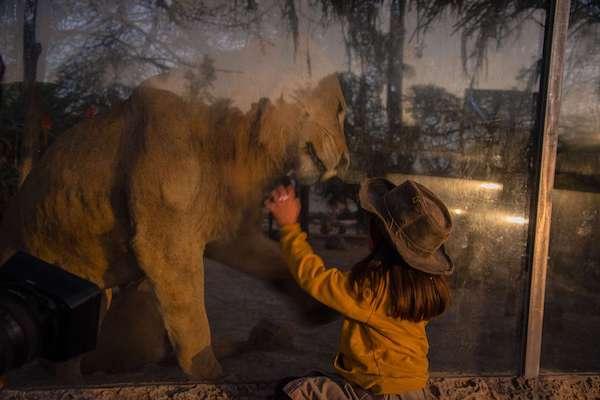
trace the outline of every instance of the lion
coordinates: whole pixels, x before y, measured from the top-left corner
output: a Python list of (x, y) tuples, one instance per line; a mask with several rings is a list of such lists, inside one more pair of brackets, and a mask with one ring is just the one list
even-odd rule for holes
[(261, 98), (245, 113), (223, 99), (210, 104), (185, 99), (171, 92), (144, 85), (137, 87), (128, 99), (105, 114), (82, 122), (58, 137), (28, 176), (4, 215), (0, 240), (0, 262), (4, 263), (16, 251), (26, 252), (93, 282), (102, 289), (126, 288), (145, 280), (157, 303), (157, 308), (181, 368), (187, 374), (198, 379), (214, 379), (222, 372), (213, 350), (204, 301), (203, 257), (207, 256), (237, 269), (271, 281), (291, 280), (276, 244), (259, 232), (263, 201), (273, 182), (290, 170), (294, 170), (300, 183), (309, 184), (332, 177), (348, 167), (349, 157), (343, 127), (346, 105), (337, 76), (333, 74), (324, 78), (312, 88), (297, 91), (293, 100)]

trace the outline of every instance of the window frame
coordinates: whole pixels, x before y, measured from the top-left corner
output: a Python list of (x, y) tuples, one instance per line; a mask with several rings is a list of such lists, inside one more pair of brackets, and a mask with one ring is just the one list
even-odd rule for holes
[(555, 171), (558, 143), (558, 124), (560, 115), (562, 87), (571, 0), (550, 0), (545, 25), (542, 74), (540, 81), (540, 100), (538, 106), (538, 120), (536, 132), (537, 142), (535, 158), (534, 190), (531, 211), (530, 236), (528, 248), (530, 272), (528, 303), (526, 308), (523, 365), (521, 375), (527, 378), (539, 377), (540, 371), (541, 347), (543, 327), (545, 292), (546, 288), (552, 207), (552, 194), (554, 186)]

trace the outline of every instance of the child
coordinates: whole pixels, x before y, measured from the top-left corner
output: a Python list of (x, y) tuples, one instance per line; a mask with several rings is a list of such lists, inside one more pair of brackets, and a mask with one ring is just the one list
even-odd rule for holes
[(449, 235), (452, 227), (450, 215), (443, 202), (424, 186), (409, 180), (398, 186), (383, 178), (372, 178), (362, 183), (359, 196), (361, 205), (370, 214), (370, 254), (347, 273), (335, 268), (326, 268), (321, 258), (313, 252), (297, 222), (300, 211), (300, 204), (291, 186), (275, 188), (265, 203), (281, 228), (281, 246), (291, 273), (298, 284), (314, 298), (343, 314), (344, 318), (340, 336), (339, 350), (334, 360), (334, 368), (341, 378), (322, 375), (293, 379), (282, 388), (291, 399), (424, 399), (423, 389), (428, 379), (428, 341), (425, 330), (427, 321), (442, 313), (448, 304), (450, 295), (445, 276), (453, 273), (453, 265), (443, 246)]

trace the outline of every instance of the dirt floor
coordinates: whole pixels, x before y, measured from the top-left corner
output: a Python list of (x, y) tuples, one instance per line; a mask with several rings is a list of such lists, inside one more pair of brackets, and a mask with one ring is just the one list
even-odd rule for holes
[[(208, 260), (206, 264), (206, 304), (216, 353), (230, 353), (224, 358), (219, 356), (224, 372), (223, 382), (269, 382), (288, 376), (298, 376), (314, 370), (332, 371), (331, 361), (336, 351), (341, 319), (315, 327), (303, 327), (297, 314), (284, 299), (282, 295), (269, 289), (263, 282), (227, 267)], [(89, 385), (161, 381), (180, 381), (186, 379), (172, 358), (159, 365), (148, 365), (140, 371), (128, 374), (108, 374), (100, 373), (84, 376), (84, 383)], [(9, 374), (9, 385), (20, 387), (37, 387), (58, 384), (41, 365), (33, 363)], [(338, 265), (349, 265), (356, 259), (344, 251), (328, 251), (329, 256), (336, 259)]]
[[(79, 382), (59, 382), (38, 364), (34, 363), (8, 374), (8, 384), (0, 394), (0, 399), (61, 399), (226, 399), (230, 398), (263, 399), (269, 398), (277, 381), (283, 377), (302, 375), (314, 370), (331, 371), (331, 360), (336, 350), (341, 320), (316, 328), (301, 327), (298, 317), (282, 299), (281, 295), (268, 290), (263, 283), (214, 262), (208, 262), (206, 268), (207, 306), (216, 348), (235, 348), (234, 352), (221, 360), (225, 375), (216, 385), (190, 382), (180, 371), (173, 359), (157, 365), (148, 365), (141, 370), (127, 374), (112, 374), (98, 373), (86, 376)], [(600, 399), (600, 376), (559, 376), (528, 380), (520, 378), (458, 378), (438, 377), (433, 376), (427, 389), (429, 399)], [(357, 260), (357, 254), (366, 249), (356, 247), (353, 252), (328, 250), (326, 257), (341, 266), (348, 266)]]
[[(557, 400), (600, 399), (600, 376), (555, 376), (529, 380), (518, 378), (432, 378), (426, 390), (426, 399), (462, 400), (513, 399)], [(233, 384), (181, 384), (134, 385), (75, 388), (46, 389), (42, 388), (25, 390), (8, 389), (0, 392), (0, 400), (92, 400), (124, 399), (129, 400), (167, 399), (181, 400), (204, 399), (268, 399), (272, 397), (274, 383)]]

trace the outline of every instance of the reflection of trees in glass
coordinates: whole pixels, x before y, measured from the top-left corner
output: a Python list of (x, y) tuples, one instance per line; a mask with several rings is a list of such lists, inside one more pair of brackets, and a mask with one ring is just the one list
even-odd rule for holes
[(461, 170), (453, 164), (462, 162), (460, 156), (466, 153), (466, 145), (462, 127), (463, 110), (461, 100), (444, 89), (433, 85), (416, 85), (411, 87), (407, 97), (409, 101), (411, 113), (419, 133), (416, 139), (418, 146), (418, 166), (414, 169), (423, 169), (434, 175), (442, 175), (451, 168)]
[[(571, 20), (567, 44), (561, 106), (559, 139), (554, 190), (552, 194), (552, 216), (550, 237), (548, 273), (544, 311), (544, 334), (542, 342), (542, 368), (548, 371), (597, 372), (599, 367), (600, 349), (596, 344), (600, 326), (600, 251), (598, 244), (600, 239), (600, 2), (579, 0), (571, 2)], [(587, 23), (578, 23), (581, 19)]]
[[(409, 68), (404, 64), (405, 15), (408, 2), (402, 0), (366, 2), (358, 1), (338, 2), (321, 0), (325, 18), (332, 15), (342, 22), (349, 63), (356, 57), (360, 64), (359, 76), (353, 77), (346, 82), (346, 87), (352, 86), (349, 103), (352, 110), (348, 123), (349, 137), (358, 136), (362, 139), (350, 142), (355, 164), (352, 168), (360, 168), (370, 174), (378, 174), (388, 167), (391, 144), (395, 137), (405, 133), (403, 129), (403, 106), (402, 102), (403, 84), (403, 72)], [(389, 21), (389, 28), (386, 32), (383, 28), (383, 14), (387, 14)], [(402, 158), (407, 163), (412, 162), (410, 153), (405, 153)], [(382, 99), (385, 93), (385, 104)]]
[[(373, 175), (388, 170), (444, 174), (455, 165), (439, 153), (445, 142), (448, 153), (452, 153), (461, 135), (452, 134), (445, 136), (448, 127), (440, 125), (439, 130), (416, 117), (413, 125), (407, 112), (419, 108), (411, 104), (416, 94), (412, 88), (405, 88), (406, 78), (416, 72), (404, 61), (405, 47), (412, 42), (416, 48), (425, 48), (428, 33), (438, 24), (453, 20), (452, 26), (462, 45), (463, 69), (475, 85), (479, 73), (484, 70), (488, 48), (501, 46), (530, 19), (542, 24), (538, 10), (545, 8), (547, 2), (542, 0), (493, 2), (488, 0), (470, 0), (459, 2), (448, 0), (397, 0), (359, 1), (307, 0), (223, 2), (155, 1), (146, 0), (99, 2), (92, 0), (54, 0), (51, 7), (44, 8), (42, 29), (48, 40), (39, 66), (45, 76), (56, 78), (62, 96), (74, 100), (68, 111), (81, 117), (92, 103), (101, 109), (126, 96), (133, 85), (146, 77), (174, 67), (189, 66), (190, 91), (204, 97), (214, 75), (215, 67), (206, 55), (206, 48), (227, 50), (242, 45), (249, 38), (259, 38), (267, 48), (274, 31), (287, 31), (292, 42), (298, 47), (300, 25), (308, 18), (302, 11), (309, 7), (320, 10), (322, 26), (340, 26), (344, 35), (349, 70), (344, 76), (351, 109), (348, 118), (348, 134), (353, 154), (353, 168)], [(0, 4), (5, 60), (10, 63), (19, 58), (19, 49), (9, 37), (18, 38), (23, 27), (17, 17), (23, 13), (23, 2), (12, 0)], [(581, 30), (598, 21), (598, 6), (588, 1), (574, 1), (571, 24)], [(409, 14), (417, 17), (415, 31), (408, 31), (406, 20)], [(537, 76), (539, 62), (530, 69), (530, 76)], [(420, 152), (428, 151), (436, 157), (427, 160)], [(451, 123), (461, 125), (460, 117)], [(432, 108), (430, 114), (440, 111)]]
[[(198, 48), (198, 40), (202, 33), (218, 27), (231, 34), (237, 31), (251, 32), (258, 21), (255, 7), (251, 1), (244, 6), (217, 2), (210, 6), (193, 2), (116, 1), (102, 2), (91, 0), (53, 0), (50, 8), (46, 2), (12, 0), (0, 3), (0, 20), (2, 24), (2, 42), (10, 44), (1, 47), (9, 66), (23, 65), (24, 95), (15, 96), (11, 101), (20, 100), (28, 117), (23, 118), (20, 113), (3, 116), (10, 119), (5, 126), (20, 127), (18, 135), (7, 134), (4, 141), (18, 148), (13, 156), (17, 162), (29, 166), (41, 155), (46, 146), (49, 126), (53, 125), (52, 113), (42, 106), (47, 103), (60, 104), (65, 108), (58, 126), (64, 129), (66, 120), (73, 123), (87, 116), (92, 116), (129, 95), (131, 88), (144, 78), (180, 66), (190, 67), (185, 77), (189, 82), (189, 94), (196, 97), (206, 96), (206, 89), (214, 79), (215, 70), (211, 59)], [(55, 83), (52, 98), (40, 99), (38, 80), (45, 77), (47, 70), (51, 71), (51, 78)], [(20, 177), (24, 180), (29, 168), (21, 168)], [(15, 39), (23, 37), (23, 47), (15, 45)], [(14, 174), (12, 161), (7, 170), (8, 176)], [(45, 41), (45, 49), (38, 42), (40, 33)], [(10, 78), (14, 79), (21, 74), (13, 72)]]
[[(321, 0), (325, 16), (333, 15), (342, 21), (349, 60), (358, 59), (359, 69), (357, 76), (349, 80), (352, 110), (349, 120), (349, 136), (362, 136), (361, 140), (353, 140), (354, 166), (365, 170), (369, 174), (375, 174), (382, 170), (398, 170), (410, 173), (449, 174), (452, 163), (440, 153), (451, 151), (459, 140), (460, 111), (452, 117), (448, 112), (443, 118), (455, 126), (449, 132), (444, 125), (433, 135), (433, 127), (422, 118), (424, 113), (436, 114), (435, 102), (414, 106), (409, 105), (417, 97), (428, 96), (420, 87), (414, 92), (403, 88), (403, 76), (414, 71), (404, 63), (404, 44), (414, 40), (422, 49), (427, 33), (438, 23), (445, 23), (448, 17), (454, 18), (453, 29), (461, 39), (463, 68), (473, 84), (484, 67), (488, 49), (492, 45), (501, 46), (505, 40), (522, 28), (524, 20), (537, 17), (535, 11), (543, 6), (543, 2), (506, 1), (501, 3), (479, 0), (461, 2), (447, 1), (393, 1), (363, 2), (359, 1), (337, 2)], [(412, 10), (416, 12), (417, 20), (414, 32), (406, 32), (405, 16)], [(406, 124), (403, 117), (405, 106), (422, 114), (415, 117), (415, 125)], [(433, 158), (425, 160), (423, 151), (431, 154)], [(368, 149), (360, 148), (364, 143), (371, 143)], [(423, 105), (435, 107), (427, 111), (423, 109)], [(378, 124), (365, 122), (370, 120), (384, 123)], [(458, 112), (458, 104), (455, 100), (454, 110)], [(432, 89), (431, 96), (438, 94)], [(449, 99), (442, 97), (441, 103)]]
[[(477, 87), (477, 77), (485, 70), (488, 50), (508, 44), (526, 21), (544, 22), (540, 17), (548, 2), (543, 0), (463, 0), (347, 0), (222, 1), (152, 0), (53, 0), (51, 14), (46, 27), (49, 45), (44, 50), (48, 60), (40, 60), (38, 76), (56, 74), (57, 85), (42, 86), (41, 91), (51, 122), (50, 137), (84, 117), (91, 104), (102, 109), (127, 96), (132, 87), (144, 78), (174, 67), (189, 66), (190, 95), (205, 98), (217, 68), (205, 51), (207, 47), (223, 51), (241, 46), (248, 37), (260, 39), (267, 50), (274, 30), (298, 46), (299, 32), (307, 5), (321, 9), (323, 26), (342, 28), (349, 69), (343, 75), (344, 89), (349, 106), (346, 131), (352, 152), (352, 169), (372, 175), (394, 172), (499, 180), (504, 186), (503, 194), (511, 193), (511, 185), (528, 171), (528, 142), (531, 132), (535, 89), (541, 64), (535, 61), (523, 75), (524, 90), (494, 91)], [(463, 71), (472, 84), (463, 94), (451, 93), (442, 87), (431, 85), (407, 85), (410, 75), (419, 73), (404, 60), (409, 43), (422, 51), (435, 24), (452, 24), (456, 36), (448, 40), (461, 41)], [(506, 224), (490, 233), (492, 245), (470, 246), (464, 259), (473, 264), (461, 276), (470, 286), (475, 282), (486, 290), (480, 269), (484, 259), (496, 259), (502, 266), (506, 256), (491, 254), (497, 248), (515, 251), (513, 259), (520, 257), (520, 250), (514, 246), (515, 226)], [(19, 46), (14, 45), (22, 40), (23, 1), (0, 1), (1, 48), (7, 64), (23, 58)], [(23, 126), (22, 92), (16, 86), (3, 90), (1, 144), (12, 155)], [(573, 0), (571, 35), (577, 35), (600, 21), (597, 2), (586, 0)], [(331, 203), (354, 204), (357, 185), (346, 185), (333, 181), (325, 196)], [(585, 51), (570, 60), (579, 72), (599, 63), (588, 58)], [(484, 227), (466, 227), (464, 243), (478, 243), (478, 236), (488, 225)], [(2, 182), (14, 186), (14, 174), (3, 174), (13, 166), (13, 155), (0, 168)], [(407, 27), (409, 15), (417, 15), (416, 29), (410, 32)], [(518, 300), (512, 287), (506, 290), (514, 302)], [(466, 325), (472, 337), (480, 334)], [(574, 120), (573, 126), (580, 129), (582, 121)], [(501, 280), (512, 286), (515, 278)], [(474, 344), (479, 339), (468, 339), (465, 343)], [(483, 271), (490, 274), (498, 272), (490, 268)], [(522, 189), (516, 197), (523, 202)], [(513, 312), (517, 307), (505, 307)]]
[(534, 125), (535, 111), (535, 94), (525, 91), (468, 89), (465, 94), (465, 108), (466, 114), (464, 122), (467, 137), (472, 141), (471, 145), (478, 148), (470, 150), (480, 157), (478, 169), (484, 166), (485, 175), (479, 174), (480, 178), (510, 180), (510, 176), (522, 175), (527, 173), (527, 167), (529, 158), (527, 153), (531, 131)]
[[(396, 171), (411, 174), (503, 179), (508, 173), (527, 172), (527, 140), (531, 133), (531, 124), (519, 125), (521, 119), (533, 117), (532, 96), (529, 92), (507, 91), (478, 97), (479, 107), (486, 110), (486, 114), (473, 115), (468, 101), (459, 98), (440, 87), (421, 85), (405, 88), (405, 78), (415, 74), (414, 69), (404, 63), (404, 46), (414, 41), (418, 50), (424, 48), (428, 32), (438, 24), (447, 24), (450, 20), (453, 29), (461, 43), (463, 71), (475, 88), (479, 74), (485, 69), (488, 49), (493, 46), (501, 47), (507, 39), (521, 30), (525, 20), (539, 18), (537, 10), (545, 6), (544, 2), (505, 1), (501, 3), (479, 0), (461, 2), (447, 1), (387, 1), (365, 2), (358, 1), (338, 2), (321, 0), (325, 18), (333, 17), (342, 22), (350, 72), (345, 74), (345, 92), (351, 105), (347, 120), (346, 131), (352, 155), (352, 168), (370, 175), (379, 175)], [(520, 104), (525, 97), (528, 101), (519, 113), (499, 109), (493, 99)], [(415, 31), (407, 31), (405, 20), (410, 11), (417, 18)], [(468, 91), (473, 106), (476, 96)]]
[(23, 104), (25, 112), (22, 139), (20, 144), (19, 169), (19, 181), (23, 182), (35, 162), (40, 158), (41, 154), (47, 143), (47, 135), (41, 124), (43, 110), (37, 84), (38, 62), (41, 51), (41, 45), (37, 40), (37, 26), (38, 0), (27, 0), (24, 2), (23, 17)]
[[(17, 15), (22, 15), (22, 2), (8, 1), (2, 1), (0, 4), (0, 51), (2, 54), (4, 64), (9, 66), (17, 62), (17, 59), (21, 57), (19, 53), (21, 49), (19, 43), (22, 33), (22, 20), (18, 22)], [(7, 80), (13, 78), (7, 74), (4, 78)]]
[[(20, 81), (2, 85), (2, 95), (0, 99), (0, 214), (9, 199), (15, 191), (19, 182), (18, 163), (18, 150), (25, 123), (25, 110), (23, 106), (25, 99), (24, 87)], [(39, 97), (39, 107), (43, 111), (40, 117), (42, 135), (50, 139), (63, 132), (76, 122), (80, 120), (80, 116), (71, 114), (67, 110), (73, 99), (59, 95), (57, 85), (52, 83), (38, 83), (36, 87)]]
[(509, 181), (511, 176), (526, 174), (529, 155), (529, 139), (534, 123), (535, 94), (526, 91), (467, 89), (463, 100), (434, 85), (417, 85), (412, 87), (408, 96), (411, 112), (419, 131), (417, 142), (419, 155), (416, 169), (424, 170), (431, 174), (440, 176), (449, 175), (460, 177), (466, 176), (479, 179)]
[[(170, 7), (162, 2), (139, 1), (115, 2), (99, 6), (93, 1), (57, 1), (56, 22), (56, 39), (53, 44), (54, 62), (57, 72), (58, 83), (63, 91), (80, 94), (82, 103), (93, 101), (108, 106), (128, 95), (131, 87), (145, 78), (175, 67), (185, 66), (190, 67), (189, 80), (197, 93), (210, 78), (210, 72), (206, 72), (211, 60), (203, 57), (192, 37), (180, 25), (189, 20), (201, 19), (212, 10), (198, 5), (192, 10), (174, 3)], [(183, 17), (180, 13), (190, 13)]]
[[(2, 178), (0, 198), (3, 203), (13, 191), (18, 181), (23, 179), (27, 174), (33, 163), (40, 155), (39, 149), (43, 148), (47, 138), (47, 132), (42, 126), (43, 109), (38, 87), (36, 83), (38, 61), (41, 51), (41, 46), (36, 40), (38, 4), (37, 0), (3, 2), (0, 6), (0, 19), (4, 27), (3, 31), (8, 39), (9, 44), (1, 49), (5, 52), (6, 60), (9, 65), (21, 63), (23, 80), (19, 88), (20, 95), (18, 105), (19, 114), (23, 114), (17, 135), (12, 134), (14, 127), (12, 115), (7, 114), (7, 98), (11, 95), (4, 84), (4, 64), (2, 61), (0, 101), (2, 108), (2, 127), (0, 131), (0, 139), (2, 143), (0, 173)], [(19, 38), (23, 39), (21, 43), (16, 42)], [(16, 147), (20, 141), (20, 150)]]
[[(423, 150), (422, 143), (416, 144), (414, 138), (423, 134), (420, 124), (416, 125), (417, 132), (403, 123), (404, 107), (409, 107), (411, 92), (403, 89), (403, 75), (412, 72), (410, 67), (404, 64), (403, 55), (404, 44), (415, 40), (418, 49), (424, 47), (427, 33), (439, 23), (443, 23), (449, 18), (453, 19), (452, 27), (461, 42), (461, 55), (464, 73), (469, 76), (474, 88), (480, 72), (485, 70), (488, 51), (492, 47), (500, 48), (512, 37), (520, 33), (526, 21), (533, 21), (543, 26), (542, 14), (537, 11), (547, 9), (548, 2), (542, 0), (493, 2), (486, 0), (474, 0), (459, 2), (448, 0), (383, 1), (369, 2), (354, 1), (340, 2), (320, 0), (325, 16), (334, 15), (342, 22), (350, 63), (354, 57), (358, 59), (359, 69), (357, 77), (352, 80), (354, 86), (353, 93), (366, 93), (368, 96), (352, 95), (353, 119), (349, 119), (354, 134), (366, 136), (361, 142), (356, 140), (356, 144), (381, 142), (380, 146), (374, 144), (372, 152), (378, 154), (374, 158), (357, 148), (352, 149), (359, 156), (354, 158), (359, 168), (366, 165), (368, 174), (381, 169), (380, 163), (386, 163), (385, 169), (396, 169), (414, 173), (415, 151)], [(571, 22), (578, 31), (599, 21), (598, 5), (588, 1), (577, 1), (572, 11)], [(532, 91), (539, 76), (540, 62), (534, 62), (529, 70), (524, 70), (521, 78), (526, 85), (526, 91)], [(415, 11), (417, 18), (415, 32), (407, 32), (404, 20), (409, 11)], [(369, 126), (362, 122), (370, 118), (384, 122), (384, 126)], [(440, 173), (441, 163), (432, 161), (435, 166), (429, 173)], [(364, 114), (370, 110), (376, 110), (384, 115)], [(456, 137), (448, 137), (447, 143), (450, 148)], [(519, 103), (519, 93), (516, 98), (506, 100)], [(373, 107), (371, 103), (381, 102), (381, 107)], [(381, 155), (381, 147), (386, 148), (385, 153)], [(367, 97), (378, 97), (381, 99), (367, 99)], [(380, 161), (373, 165), (373, 158)], [(508, 92), (500, 97), (506, 98)], [(443, 143), (436, 142), (437, 147)], [(443, 136), (443, 129), (439, 136)]]
[(571, 20), (565, 65), (560, 122), (560, 130), (555, 182), (556, 188), (600, 192), (600, 51), (598, 47), (600, 40), (600, 6), (599, 2), (577, 1), (572, 4)]

